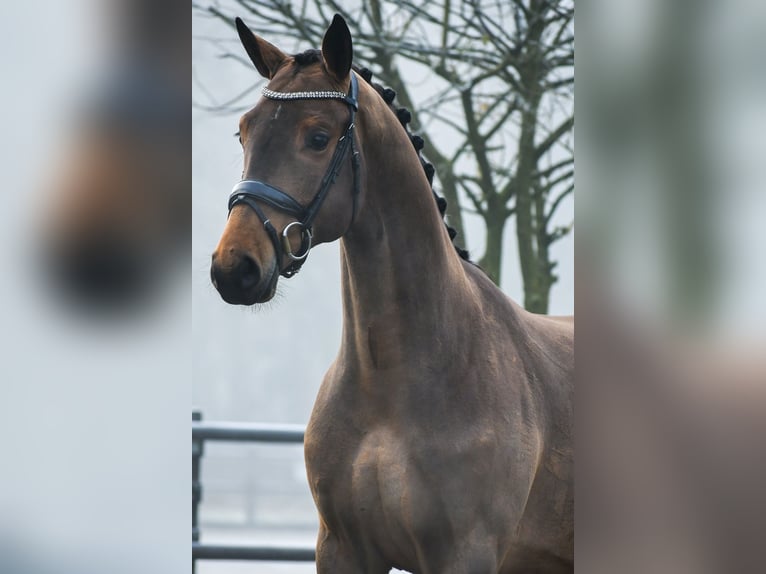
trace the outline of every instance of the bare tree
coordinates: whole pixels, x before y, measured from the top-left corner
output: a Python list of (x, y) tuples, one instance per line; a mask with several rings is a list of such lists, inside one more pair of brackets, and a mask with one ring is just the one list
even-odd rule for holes
[[(257, 29), (317, 46), (334, 12), (342, 12), (354, 36), (356, 61), (364, 63), (397, 92), (398, 102), (412, 111), (413, 127), (425, 140), (424, 154), (434, 164), (442, 194), (447, 198), (449, 223), (464, 237), (464, 213), (481, 216), (485, 230), (485, 250), (478, 262), (495, 282), (500, 281), (504, 230), (509, 218), (515, 218), (526, 308), (536, 312), (547, 312), (550, 289), (557, 279), (549, 247), (570, 232), (573, 224), (555, 226), (553, 216), (574, 191), (573, 123), (574, 45), (573, 24), (574, 8), (571, 0), (371, 0), (351, 7), (335, 0), (231, 0), (227, 2), (193, 2), (194, 10), (231, 24), (234, 14), (249, 17)], [(412, 69), (430, 72), (433, 88), (425, 94), (413, 89)]]

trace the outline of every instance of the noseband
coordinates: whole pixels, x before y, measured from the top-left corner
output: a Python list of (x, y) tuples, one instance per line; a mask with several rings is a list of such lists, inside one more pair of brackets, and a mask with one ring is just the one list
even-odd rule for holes
[[(341, 100), (349, 106), (350, 114), (349, 124), (337, 144), (328, 168), (312, 201), (304, 207), (289, 195), (281, 190), (265, 182), (254, 180), (244, 180), (235, 185), (229, 198), (228, 206), (229, 212), (236, 204), (243, 203), (252, 208), (263, 224), (274, 247), (280, 270), (281, 252), (288, 256), (293, 262), (279, 274), (288, 278), (296, 274), (304, 263), (311, 248), (313, 236), (312, 224), (338, 175), (346, 154), (350, 148), (353, 173), (353, 187), (352, 191), (353, 207), (351, 222), (355, 219), (359, 190), (359, 153), (355, 146), (354, 129), (355, 114), (358, 109), (358, 82), (352, 71), (349, 93), (329, 91), (277, 92), (264, 88), (261, 93), (268, 99), (288, 101), (297, 100)], [(293, 216), (296, 220), (285, 227), (281, 234), (281, 243), (278, 233), (259, 205), (259, 202)], [(301, 235), (301, 243), (298, 253), (293, 253), (289, 238), (289, 233), (292, 227), (299, 227)]]

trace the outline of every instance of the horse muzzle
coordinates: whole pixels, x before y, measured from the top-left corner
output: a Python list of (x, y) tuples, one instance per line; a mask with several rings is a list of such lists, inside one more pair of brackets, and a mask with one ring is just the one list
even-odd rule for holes
[(212, 259), (210, 274), (212, 282), (224, 301), (231, 304), (250, 305), (267, 302), (274, 296), (279, 275), (278, 269), (274, 261), (265, 271), (254, 258), (246, 254), (231, 255), (224, 260), (214, 252)]

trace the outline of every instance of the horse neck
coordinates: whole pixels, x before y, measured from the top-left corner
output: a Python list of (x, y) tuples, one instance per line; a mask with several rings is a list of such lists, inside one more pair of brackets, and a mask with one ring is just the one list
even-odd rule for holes
[(363, 160), (367, 173), (363, 205), (351, 229), (341, 241), (344, 318), (344, 344), (367, 354), (373, 346), (375, 337), (404, 346), (412, 345), (413, 340), (433, 335), (435, 327), (448, 320), (450, 313), (459, 302), (466, 284), (465, 272), (448, 236), (420, 162), (405, 131), (388, 109), (376, 109), (367, 116), (360, 110), (357, 124), (361, 132)]

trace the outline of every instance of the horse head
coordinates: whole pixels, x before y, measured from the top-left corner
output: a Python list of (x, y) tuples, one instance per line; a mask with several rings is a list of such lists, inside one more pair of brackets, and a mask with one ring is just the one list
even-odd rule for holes
[(230, 303), (250, 305), (272, 299), (280, 275), (289, 277), (298, 271), (312, 246), (338, 239), (351, 227), (361, 201), (363, 172), (360, 150), (361, 142), (354, 128), (360, 84), (351, 68), (353, 50), (350, 32), (343, 18), (336, 15), (324, 36), (321, 50), (290, 56), (256, 35), (238, 18), (236, 22), (241, 42), (259, 73), (270, 81), (259, 103), (240, 118), (239, 132), (244, 154), (244, 166), (241, 182), (235, 186), (229, 201), (229, 216), (222, 236), (212, 256), (211, 279), (224, 300)]

